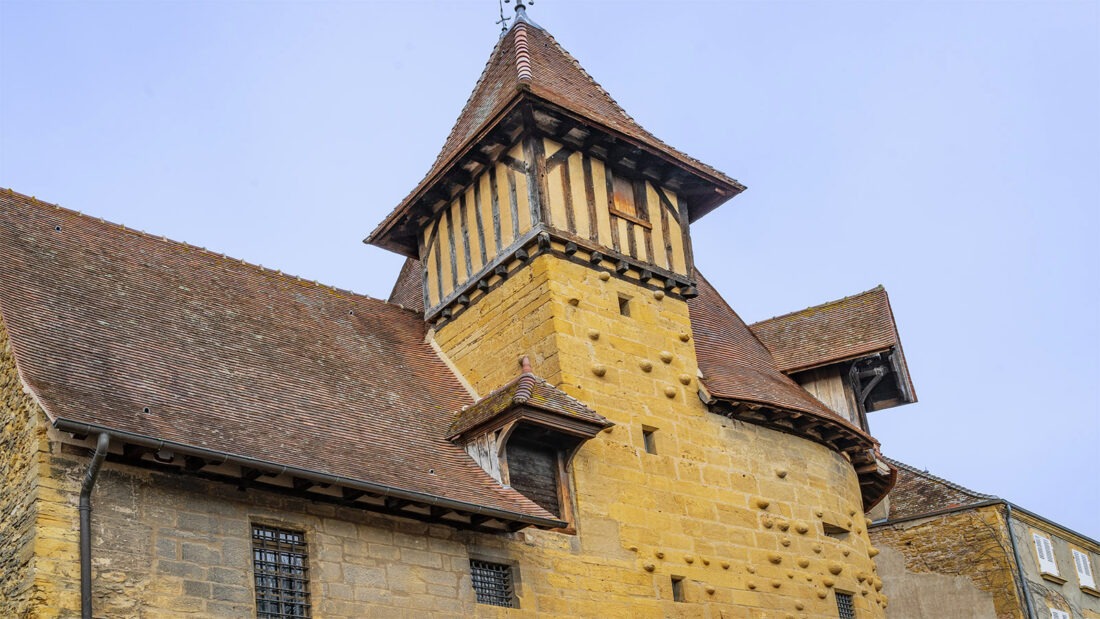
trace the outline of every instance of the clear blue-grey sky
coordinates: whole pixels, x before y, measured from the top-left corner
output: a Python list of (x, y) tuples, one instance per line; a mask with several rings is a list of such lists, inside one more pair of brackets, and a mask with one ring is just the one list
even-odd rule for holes
[[(737, 178), (750, 189), (693, 227), (697, 265), (749, 322), (885, 285), (891, 298), (920, 403), (871, 415), (872, 429), (889, 455), (979, 491), (996, 494), (1095, 538), (1100, 537), (1100, 188), (1100, 2), (591, 2), (537, 0), (529, 15), (554, 35), (639, 122), (664, 140)], [(497, 2), (28, 2), (0, 0), (0, 185), (100, 217), (376, 297), (387, 296), (401, 259), (360, 241), (426, 173), (498, 37)]]

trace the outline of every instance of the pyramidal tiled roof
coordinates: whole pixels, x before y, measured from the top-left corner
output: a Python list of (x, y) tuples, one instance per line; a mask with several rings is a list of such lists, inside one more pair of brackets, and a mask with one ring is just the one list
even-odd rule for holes
[(518, 17), (513, 26), (497, 42), (479, 79), (430, 170), (418, 185), (386, 219), (371, 234), (372, 239), (403, 212), (418, 194), (425, 189), (487, 128), (526, 92), (570, 111), (720, 182), (742, 188), (740, 183), (717, 170), (673, 148), (639, 125), (581, 66), (550, 34), (524, 17)]
[(51, 418), (217, 452), (506, 513), (528, 521), (554, 523), (556, 519), (522, 495), (491, 478), (461, 448), (445, 439), (455, 411), (472, 402), (459, 381), (425, 341), (426, 326), (419, 314), (382, 301), (303, 280), (194, 247), (99, 220), (0, 189), (0, 312), (21, 377)]
[(886, 290), (880, 285), (868, 291), (752, 324), (751, 330), (769, 350), (782, 372), (793, 372), (872, 353), (901, 345)]

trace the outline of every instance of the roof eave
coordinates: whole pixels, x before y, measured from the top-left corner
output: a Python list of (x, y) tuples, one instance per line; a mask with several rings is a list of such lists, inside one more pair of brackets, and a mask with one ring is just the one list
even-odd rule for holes
[(548, 98), (533, 92), (527, 82), (520, 82), (506, 103), (459, 147), (452, 156), (438, 165), (433, 165), (433, 169), (401, 203), (364, 239), (364, 243), (374, 245), (413, 258), (419, 258), (416, 247), (393, 242), (390, 236), (398, 221), (412, 210), (416, 204), (434, 186), (468, 155), (472, 149), (492, 131), (524, 101), (551, 106), (567, 113), (574, 118), (607, 135), (632, 145), (693, 176), (714, 188), (713, 195), (701, 200), (697, 199), (689, 204), (688, 214), (689, 222), (696, 221), (747, 189), (745, 185), (724, 175), (718, 176), (681, 159), (671, 147), (656, 145), (630, 136), (590, 118), (570, 107), (567, 103)]
[(493, 130), (515, 109), (527, 89), (518, 86), (515, 91), (497, 113), (483, 123), (481, 127), (467, 138), (451, 157), (438, 165), (434, 165), (429, 173), (362, 242), (373, 245), (413, 258), (420, 259), (415, 247), (411, 248), (389, 241), (388, 236), (402, 216), (412, 210), (415, 204), (459, 162), (468, 155), (473, 148)]
[[(500, 509), (376, 483), (299, 467), (283, 465), (262, 459), (234, 454), (157, 438), (95, 424), (91, 424), (63, 418), (57, 418), (51, 423), (56, 429), (78, 435), (88, 435), (106, 433), (132, 444), (157, 449), (167, 448), (177, 453), (207, 459), (223, 464), (236, 464), (279, 475), (285, 474), (320, 483), (325, 483), (435, 507), (487, 517), (502, 522), (551, 529), (567, 526), (566, 522), (551, 518), (546, 518)], [(441, 519), (441, 524), (451, 524)], [(454, 523), (456, 527), (462, 523)]]

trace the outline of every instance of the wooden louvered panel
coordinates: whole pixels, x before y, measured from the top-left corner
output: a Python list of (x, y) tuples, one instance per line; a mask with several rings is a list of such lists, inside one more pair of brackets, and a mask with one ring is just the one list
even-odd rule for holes
[(533, 501), (554, 515), (561, 515), (559, 494), (558, 461), (558, 450), (524, 441), (512, 440), (507, 447), (507, 459), (510, 484), (513, 488)]

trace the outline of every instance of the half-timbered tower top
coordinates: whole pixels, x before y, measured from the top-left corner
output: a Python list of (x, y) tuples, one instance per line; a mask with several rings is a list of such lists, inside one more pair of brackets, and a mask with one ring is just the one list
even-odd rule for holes
[(647, 285), (690, 297), (694, 290), (688, 225), (745, 189), (739, 182), (662, 142), (635, 122), (553, 37), (519, 11), (511, 28), (503, 34), (429, 173), (365, 241), (421, 261), (424, 266), (426, 317), (431, 318), (471, 296), (469, 292), (495, 270), (515, 259), (515, 252), (540, 236), (545, 250), (552, 239), (581, 252), (577, 258), (600, 263)]

